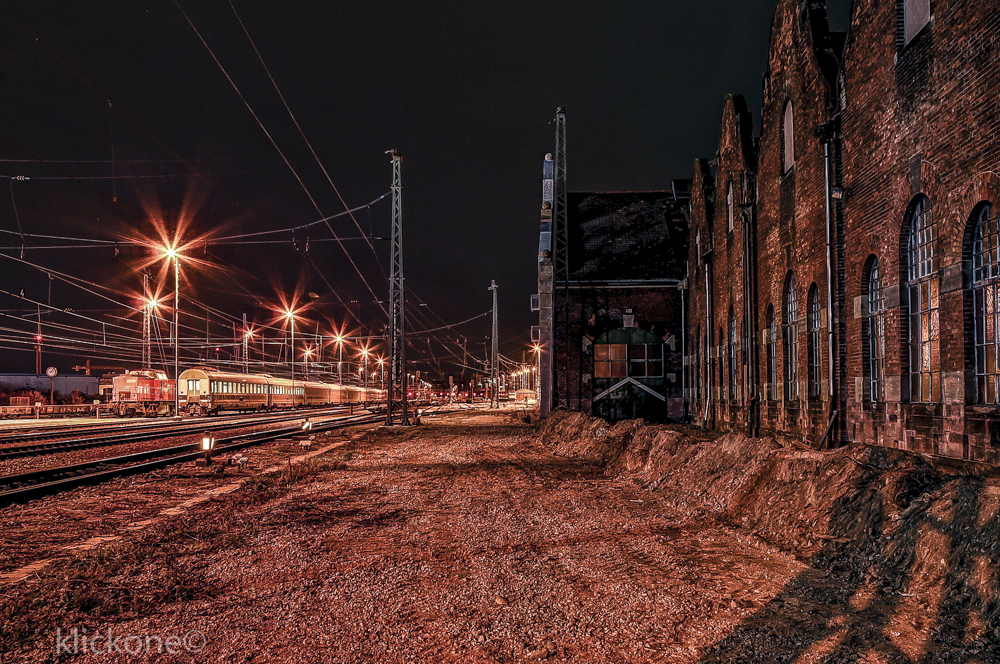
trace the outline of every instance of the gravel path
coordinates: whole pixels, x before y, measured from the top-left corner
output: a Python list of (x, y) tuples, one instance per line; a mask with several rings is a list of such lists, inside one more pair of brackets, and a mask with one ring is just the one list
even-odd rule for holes
[[(121, 609), (115, 618), (58, 610), (47, 620), (128, 634), (182, 635), (195, 628), (206, 636), (205, 652), (153, 661), (300, 662), (473, 662), (576, 661), (597, 662), (696, 661), (741, 622), (780, 592), (788, 579), (804, 572), (803, 563), (730, 531), (680, 522), (666, 503), (626, 481), (607, 480), (596, 467), (556, 457), (533, 442), (534, 428), (486, 413), (460, 413), (408, 431), (382, 430), (356, 439), (331, 468), (265, 501), (237, 497), (213, 506), (191, 539), (219, 550), (169, 558), (196, 584), (185, 602), (165, 601), (143, 610)], [(117, 577), (101, 582), (143, 590), (165, 573), (146, 562), (131, 578)], [(29, 660), (51, 650), (51, 638), (21, 652)], [(156, 546), (179, 550), (176, 536), (166, 534)], [(100, 656), (75, 661), (128, 661), (128, 656)], [(115, 600), (134, 607), (129, 595)]]

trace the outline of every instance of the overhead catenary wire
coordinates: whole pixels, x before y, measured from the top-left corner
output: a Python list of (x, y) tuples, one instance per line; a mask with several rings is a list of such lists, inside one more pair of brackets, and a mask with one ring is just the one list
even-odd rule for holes
[[(320, 216), (325, 218), (324, 214), (298, 173), (273, 138), (231, 77), (178, 1), (174, 0), (175, 4), (196, 35), (245, 105), (273, 146), (293, 174), (308, 198)], [(378, 300), (377, 296), (366, 278), (343, 243), (339, 243), (341, 249), (373, 297)], [(337, 234), (327, 220), (326, 225), (332, 235), (336, 238)], [(384, 307), (380, 306), (384, 314), (389, 316)]]
[[(233, 4), (232, 0), (228, 1), (245, 34), (274, 88), (303, 140), (309, 149), (314, 159), (344, 207), (350, 214), (352, 220), (360, 233), (364, 236), (364, 231), (353, 214), (358, 208), (351, 210), (342, 196), (303, 130), (281, 91), (243, 21)], [(382, 273), (383, 279), (389, 279), (373, 245), (369, 242), (369, 246)]]

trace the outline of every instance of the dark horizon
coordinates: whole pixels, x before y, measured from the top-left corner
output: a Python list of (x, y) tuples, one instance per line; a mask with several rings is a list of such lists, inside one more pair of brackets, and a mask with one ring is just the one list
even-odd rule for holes
[[(445, 2), (430, 8), (387, 3), (362, 7), (235, 5), (245, 28), (347, 206), (360, 207), (390, 191), (389, 148), (402, 151), (406, 275), (413, 328), (438, 328), (488, 312), (490, 279), (499, 285), (501, 351), (517, 359), (527, 346), (535, 272), (542, 157), (552, 149), (555, 107), (568, 108), (568, 183), (572, 191), (660, 190), (690, 176), (694, 159), (714, 155), (726, 94), (743, 93), (757, 123), (773, 2), (745, 3), (638, 3), (627, 13), (597, 3), (536, 6), (521, 2), (490, 9)], [(86, 8), (45, 1), (1, 12), (4, 34), (0, 163), (9, 180), (11, 202), (0, 210), (5, 271), (3, 291), (48, 304), (50, 283), (43, 270), (20, 262), (22, 233), (122, 241), (97, 249), (32, 249), (38, 245), (79, 244), (76, 240), (25, 238), (25, 262), (110, 288), (104, 302), (57, 278), (51, 282), (51, 307), (138, 329), (129, 309), (142, 289), (138, 268), (152, 259), (151, 251), (126, 246), (125, 239), (157, 236), (149, 218), (162, 217), (169, 233), (186, 210), (191, 220), (185, 242), (209, 233), (217, 238), (300, 226), (345, 210), (300, 136), (229, 3), (180, 5), (302, 179), (315, 207), (175, 3), (118, 3)], [(363, 280), (322, 223), (271, 245), (193, 244), (188, 253), (210, 265), (186, 272), (183, 296), (211, 307), (210, 338), (232, 338), (232, 320), (245, 314), (259, 325), (276, 321), (282, 299), (313, 303), (301, 326), (329, 335), (335, 326), (377, 336), (386, 320), (377, 301), (387, 299), (388, 241), (372, 239), (380, 265), (363, 239), (344, 240)], [(2, 292), (4, 369), (30, 372), (35, 366), (30, 339), (38, 306)], [(388, 238), (390, 209), (387, 198), (350, 216), (330, 220), (332, 230), (342, 238)], [(43, 322), (91, 330), (45, 328), (45, 337), (98, 340), (105, 326), (53, 312)], [(489, 334), (488, 316), (436, 334), (443, 341), (466, 337), (471, 354)], [(458, 347), (414, 339), (410, 359), (458, 355)], [(203, 331), (206, 320), (195, 303), (182, 304), (182, 330)], [(63, 372), (87, 354), (58, 355), (50, 347), (42, 355)], [(833, 7), (831, 23), (842, 30), (847, 11)]]

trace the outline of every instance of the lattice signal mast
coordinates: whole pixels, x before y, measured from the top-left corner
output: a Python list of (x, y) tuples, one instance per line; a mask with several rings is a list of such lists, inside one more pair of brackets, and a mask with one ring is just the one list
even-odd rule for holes
[(386, 425), (392, 427), (394, 406), (397, 399), (396, 392), (399, 392), (398, 401), (401, 417), (400, 424), (409, 425), (407, 402), (407, 381), (405, 355), (405, 294), (403, 266), (402, 208), (401, 193), (401, 153), (395, 149), (385, 152), (392, 156), (393, 175), (392, 192), (391, 268), (389, 283), (389, 295), (391, 326), (390, 337), (390, 384), (387, 393), (387, 410)]
[[(562, 309), (554, 302), (553, 313), (556, 320), (561, 318), (561, 327), (564, 335), (563, 348), (569, 349), (569, 287), (568, 234), (568, 220), (566, 174), (567, 167), (566, 140), (566, 113), (564, 107), (558, 107), (556, 113), (556, 143), (554, 159), (553, 243), (553, 269), (554, 283), (553, 294), (558, 293), (561, 280)], [(565, 385), (561, 388), (558, 380), (553, 380), (553, 402), (559, 403), (559, 391), (564, 393)], [(569, 352), (564, 352), (566, 363), (566, 376), (569, 376)], [(560, 327), (553, 324), (553, 340)]]
[(498, 351), (498, 332), (497, 287), (495, 280), (491, 280), (491, 285), (488, 290), (492, 291), (493, 302), (492, 309), (492, 327), (491, 350), (490, 366), (491, 374), (490, 382), (491, 386), (491, 408), (499, 408), (499, 374)]

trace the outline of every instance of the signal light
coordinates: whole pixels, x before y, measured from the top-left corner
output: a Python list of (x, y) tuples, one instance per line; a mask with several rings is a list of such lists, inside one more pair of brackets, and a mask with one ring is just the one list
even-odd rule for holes
[(42, 335), (38, 334), (37, 334), (35, 335), (34, 336), (34, 340), (39, 343), (40, 343), (44, 340), (43, 339)]

